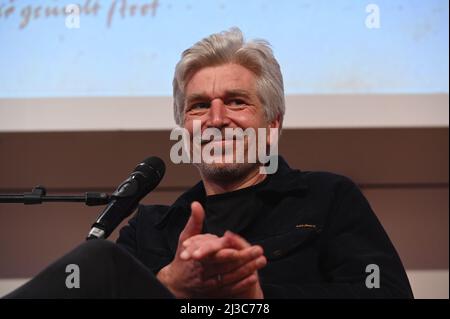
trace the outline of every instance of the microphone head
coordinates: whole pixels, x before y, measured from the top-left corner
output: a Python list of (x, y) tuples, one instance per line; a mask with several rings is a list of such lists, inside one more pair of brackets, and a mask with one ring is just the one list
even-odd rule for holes
[(135, 168), (134, 172), (139, 172), (143, 174), (148, 182), (148, 186), (150, 190), (151, 190), (159, 184), (163, 177), (165, 173), (165, 165), (163, 161), (159, 157), (153, 156), (144, 160)]

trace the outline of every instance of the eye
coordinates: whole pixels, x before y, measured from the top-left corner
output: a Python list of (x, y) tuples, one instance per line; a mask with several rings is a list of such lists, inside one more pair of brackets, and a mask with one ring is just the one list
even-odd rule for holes
[(209, 108), (210, 104), (209, 102), (198, 102), (200, 103), (195, 103), (190, 106), (189, 110), (195, 110)]
[(245, 101), (241, 99), (235, 98), (236, 99), (231, 99), (227, 101), (227, 105), (232, 106), (238, 106), (245, 105), (246, 103)]

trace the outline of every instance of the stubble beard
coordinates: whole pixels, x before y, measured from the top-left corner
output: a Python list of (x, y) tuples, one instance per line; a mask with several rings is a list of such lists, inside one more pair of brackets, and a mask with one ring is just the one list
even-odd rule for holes
[(244, 178), (249, 175), (253, 171), (259, 169), (260, 163), (226, 163), (218, 164), (214, 163), (210, 164), (202, 163), (195, 164), (195, 165), (203, 177), (216, 182), (229, 183), (229, 182), (238, 181)]

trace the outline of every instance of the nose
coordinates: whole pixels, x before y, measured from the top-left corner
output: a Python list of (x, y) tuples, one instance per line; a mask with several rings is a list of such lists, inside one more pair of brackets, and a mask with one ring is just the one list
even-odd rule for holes
[(230, 122), (229, 118), (227, 116), (227, 111), (226, 106), (220, 98), (217, 98), (213, 100), (212, 99), (210, 107), (208, 112), (207, 127), (215, 127), (220, 129), (221, 128), (227, 126)]

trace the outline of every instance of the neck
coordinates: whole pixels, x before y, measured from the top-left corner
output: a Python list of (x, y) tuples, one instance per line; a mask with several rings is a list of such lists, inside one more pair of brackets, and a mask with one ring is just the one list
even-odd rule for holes
[(257, 184), (261, 182), (266, 178), (266, 174), (260, 174), (258, 166), (256, 169), (251, 171), (246, 175), (242, 178), (238, 180), (231, 180), (227, 181), (219, 180), (221, 181), (216, 181), (201, 174), (206, 193), (206, 195), (213, 195), (225, 193), (234, 191), (240, 189), (249, 187)]

